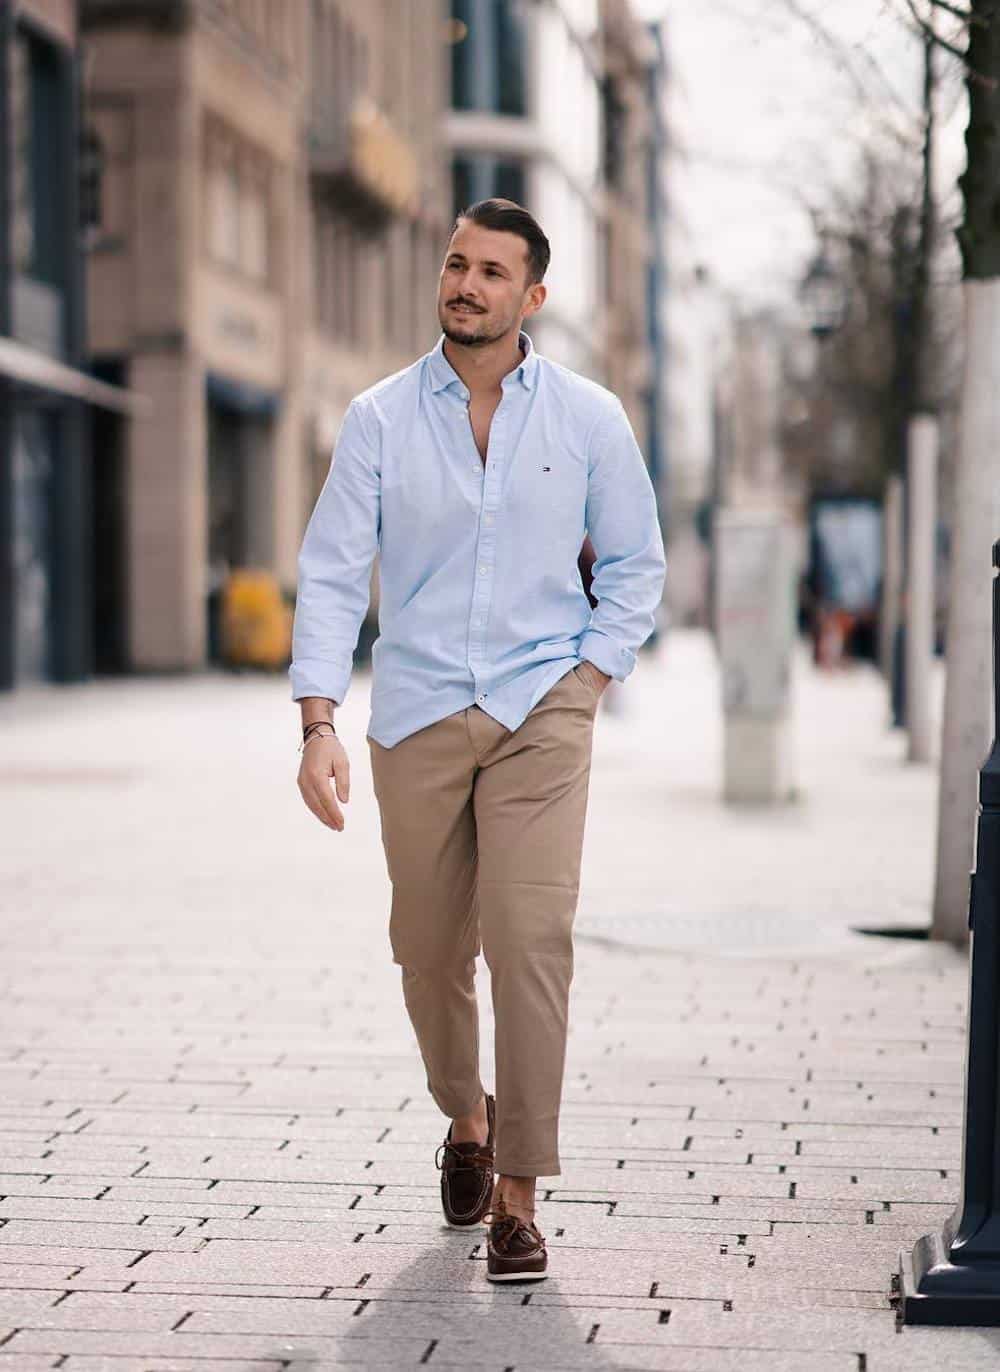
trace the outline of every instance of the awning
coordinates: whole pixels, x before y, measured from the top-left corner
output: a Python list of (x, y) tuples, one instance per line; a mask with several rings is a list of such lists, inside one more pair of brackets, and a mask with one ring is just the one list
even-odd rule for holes
[(94, 405), (134, 417), (149, 414), (151, 407), (148, 398), (126, 389), (102, 382), (76, 369), (59, 362), (38, 351), (6, 337), (0, 337), (0, 374), (22, 383), (82, 400)]

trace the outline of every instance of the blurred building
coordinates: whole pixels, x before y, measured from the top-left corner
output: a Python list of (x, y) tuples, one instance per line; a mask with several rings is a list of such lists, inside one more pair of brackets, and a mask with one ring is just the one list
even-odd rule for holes
[(669, 306), (672, 283), (669, 270), (668, 235), (673, 206), (670, 199), (668, 174), (672, 135), (669, 114), (670, 73), (662, 23), (649, 24), (649, 58), (646, 70), (646, 93), (649, 125), (645, 159), (646, 195), (649, 238), (649, 255), (646, 280), (646, 328), (649, 351), (648, 382), (645, 391), (647, 418), (645, 451), (658, 502), (662, 529), (666, 536), (670, 522), (669, 463), (670, 456), (669, 427), (670, 378), (673, 363), (669, 327)]
[(530, 208), (552, 243), (552, 260), (546, 279), (549, 296), (541, 312), (527, 323), (537, 350), (566, 366), (602, 381), (606, 380), (606, 353), (603, 336), (601, 238), (601, 65), (598, 0), (452, 0), (451, 107), (445, 123), (446, 144), (450, 150), (453, 212), (490, 195), (510, 198)]
[(602, 67), (600, 87), (602, 117), (601, 178), (602, 209), (600, 227), (603, 297), (600, 311), (604, 380), (625, 405), (640, 445), (647, 452), (650, 437), (653, 360), (650, 331), (659, 304), (651, 295), (653, 213), (658, 211), (653, 166), (655, 100), (651, 99), (650, 70), (657, 56), (649, 30), (635, 16), (630, 0), (599, 0)]
[(448, 216), (439, 132), (445, 87), (444, 11), (434, 0), (304, 1), (293, 5), (244, 0), (82, 0), (80, 10), (86, 48), (86, 139), (96, 171), (89, 207), (89, 348), (104, 374), (146, 397), (152, 413), (103, 441), (122, 455), (113, 469), (123, 489), (103, 493), (105, 507), (119, 511), (120, 603), (127, 626), (128, 666), (155, 669), (195, 667), (216, 655), (218, 591), (231, 567), (268, 568), (291, 593), (302, 529), (329, 464), (333, 439), (349, 397), (434, 342), (433, 289)]
[(540, 351), (618, 391), (653, 469), (662, 461), (665, 257), (658, 253), (666, 203), (662, 183), (664, 62), (652, 31), (637, 23), (626, 0), (301, 0), (20, 0), (0, 6), (3, 180), (12, 191), (0, 214), (0, 544), (9, 554), (0, 586), (0, 685), (25, 677), (76, 679), (96, 671), (196, 669), (217, 656), (219, 591), (233, 567), (264, 568), (292, 595), (302, 530), (328, 469), (334, 440), (350, 397), (432, 347), (438, 333), (435, 300), (444, 246), (456, 210), (493, 193), (529, 204), (553, 240), (548, 302), (531, 327)]
[(35, 679), (76, 680), (91, 670), (95, 616), (93, 523), (90, 513), (91, 481), (87, 430), (97, 407), (128, 408), (128, 398), (85, 373), (82, 258), (78, 227), (78, 64), (76, 6), (73, 0), (9, 0), (0, 9), (0, 561), (0, 688)]
[(662, 90), (665, 68), (655, 35), (637, 19), (629, 0), (453, 0), (451, 34), (451, 108), (446, 122), (454, 211), (494, 194), (526, 204), (542, 225), (552, 244), (546, 305), (527, 325), (538, 348), (554, 360), (607, 385), (621, 397), (644, 452), (663, 436), (656, 431), (660, 399), (654, 384), (654, 334), (666, 278), (655, 274), (654, 215), (663, 211), (659, 157), (664, 145)]

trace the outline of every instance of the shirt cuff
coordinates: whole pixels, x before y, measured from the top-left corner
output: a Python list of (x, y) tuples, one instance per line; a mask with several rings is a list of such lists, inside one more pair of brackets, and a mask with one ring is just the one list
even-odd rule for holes
[(305, 697), (318, 697), (328, 699), (338, 706), (342, 703), (347, 693), (350, 677), (350, 669), (346, 671), (327, 661), (306, 659), (293, 661), (288, 672), (292, 690), (292, 699), (297, 701)]
[(623, 682), (635, 665), (636, 657), (634, 652), (617, 644), (605, 634), (595, 630), (588, 630), (581, 638), (578, 651), (580, 658), (591, 661), (602, 673)]

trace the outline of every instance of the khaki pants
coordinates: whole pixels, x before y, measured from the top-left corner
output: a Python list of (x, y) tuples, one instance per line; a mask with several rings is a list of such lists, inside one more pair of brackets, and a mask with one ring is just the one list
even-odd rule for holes
[(495, 1026), (496, 1166), (501, 1174), (530, 1176), (559, 1174), (558, 1123), (565, 1056), (569, 989), (573, 970), (571, 930), (577, 902), (589, 779), (593, 723), (601, 691), (574, 667), (553, 686), (512, 733), (474, 705), (414, 733), (389, 750), (368, 738), (392, 895), (390, 938), (394, 961), (401, 964), (404, 997), (426, 1069), (428, 1090), (445, 1115), (452, 1118), (472, 1111), (480, 1099), (478, 1011), (474, 985), (474, 960), (481, 950), (490, 969)]

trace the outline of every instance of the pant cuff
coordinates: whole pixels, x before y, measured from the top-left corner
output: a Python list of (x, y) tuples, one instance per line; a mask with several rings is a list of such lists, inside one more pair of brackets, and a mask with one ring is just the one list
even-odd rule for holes
[(469, 1102), (458, 1102), (458, 1108), (452, 1110), (451, 1106), (455, 1104), (455, 1099), (445, 1102), (441, 1097), (435, 1096), (435, 1102), (446, 1117), (452, 1119), (471, 1113), (485, 1096), (485, 1088), (480, 1087), (479, 1094), (475, 1095)]
[(518, 1177), (561, 1176), (561, 1170), (559, 1158), (534, 1164), (530, 1163), (522, 1164), (505, 1160), (496, 1162), (496, 1174)]

